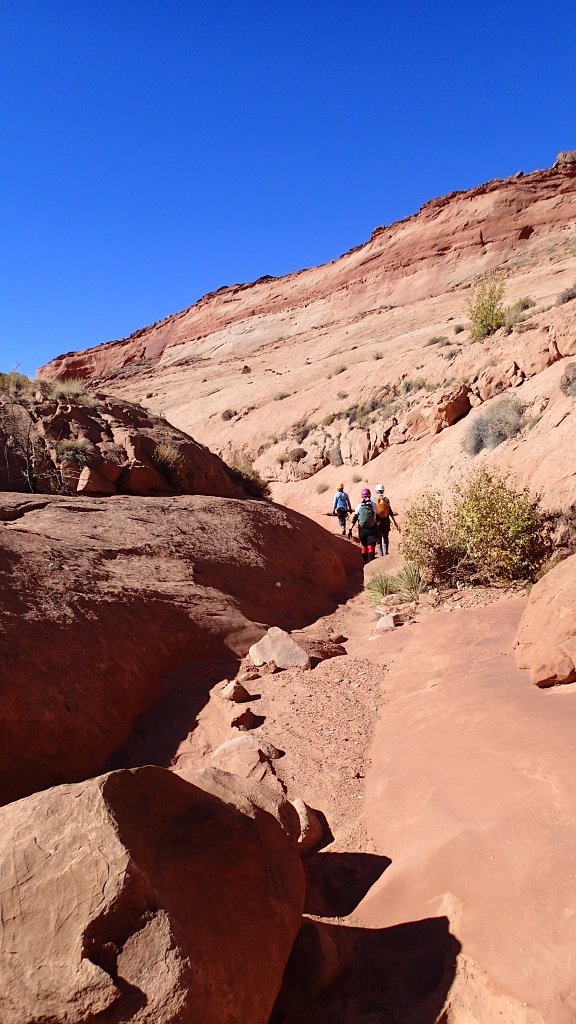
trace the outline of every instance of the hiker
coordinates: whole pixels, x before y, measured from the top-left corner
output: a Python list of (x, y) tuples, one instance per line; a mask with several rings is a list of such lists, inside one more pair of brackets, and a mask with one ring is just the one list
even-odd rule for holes
[(389, 545), (390, 519), (394, 522), (396, 529), (400, 530), (388, 498), (384, 496), (384, 488), (382, 484), (376, 484), (376, 496), (374, 502), (377, 515), (377, 550), (380, 557), (389, 553)]
[[(377, 537), (377, 516), (375, 503), (371, 498), (371, 492), (367, 487), (361, 490), (361, 501), (355, 510), (352, 522), (352, 528), (357, 523), (362, 556), (364, 563), (374, 560)], [(350, 529), (349, 536), (352, 534)]]
[(344, 490), (344, 483), (339, 483), (337, 489), (333, 503), (332, 515), (337, 515), (339, 524), (342, 532), (342, 536), (346, 536), (346, 523), (348, 514), (352, 512), (352, 507), (348, 495)]

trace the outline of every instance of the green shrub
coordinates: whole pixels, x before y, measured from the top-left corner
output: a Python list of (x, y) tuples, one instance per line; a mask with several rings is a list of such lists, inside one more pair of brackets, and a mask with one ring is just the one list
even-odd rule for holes
[(323, 426), (327, 426), (331, 425), (334, 421), (335, 419), (335, 415), (333, 414), (329, 414), (323, 418), (321, 422), (322, 427)]
[(268, 482), (262, 478), (258, 471), (247, 461), (233, 462), (230, 468), (232, 477), (236, 482), (240, 482), (244, 488), (252, 497), (263, 500), (268, 500), (270, 497), (270, 488)]
[(527, 489), (517, 490), (506, 475), (501, 475), (482, 467), (471, 475), (465, 485), (453, 487), (453, 517), (456, 533), (470, 560), (475, 566), (478, 577), (485, 582), (496, 580), (510, 581), (521, 579), (531, 580), (548, 552), (544, 529), (544, 519), (537, 500), (531, 498)]
[(468, 454), (474, 456), (485, 448), (492, 448), (496, 447), (507, 439), (516, 436), (522, 427), (524, 407), (517, 399), (505, 398), (496, 404), (477, 414), (468, 427), (465, 438), (465, 448)]
[(361, 482), (363, 478), (360, 474), (356, 473), (354, 473), (351, 479), (353, 483), (357, 483)]
[(405, 602), (418, 601), (419, 597), (426, 589), (426, 584), (423, 578), (418, 565), (411, 562), (406, 562), (395, 574), (393, 578), (394, 591), (401, 602)]
[(564, 290), (560, 293), (556, 301), (556, 305), (561, 305), (573, 300), (576, 299), (576, 284)]
[(386, 573), (381, 573), (372, 577), (365, 585), (365, 590), (369, 598), (374, 604), (378, 604), (386, 596), (396, 593), (394, 576)]
[(459, 577), (461, 567), (465, 559), (465, 552), (457, 535), (453, 524), (445, 511), (443, 500), (440, 494), (429, 491), (422, 494), (408, 509), (402, 531), (401, 550), (407, 562), (417, 565), (428, 583), (447, 582), (454, 583)]
[(56, 446), (58, 459), (62, 462), (72, 462), (81, 467), (89, 465), (96, 449), (93, 444), (85, 437), (80, 438), (70, 438), (59, 441)]
[(549, 553), (550, 548), (545, 526), (545, 519), (537, 499), (532, 499), (526, 489), (518, 490), (507, 476), (492, 472), (483, 467), (472, 474), (464, 485), (455, 485), (450, 491), (447, 509), (440, 494), (427, 491), (407, 510), (401, 547), (405, 557), (418, 566), (426, 582), (451, 585), (505, 582), (520, 579), (532, 580)]
[(505, 311), (502, 304), (505, 288), (505, 281), (503, 275), (497, 272), (490, 272), (478, 280), (473, 287), (466, 304), (466, 308), (470, 321), (469, 331), (473, 339), (480, 340), (490, 335), (505, 324)]
[(325, 493), (329, 488), (328, 484), (324, 482), (319, 482), (316, 488), (316, 492), (319, 494)]

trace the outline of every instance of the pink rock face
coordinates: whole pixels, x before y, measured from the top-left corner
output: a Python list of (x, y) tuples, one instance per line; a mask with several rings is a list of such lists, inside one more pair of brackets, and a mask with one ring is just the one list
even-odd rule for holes
[(160, 768), (148, 768), (116, 772), (85, 783), (59, 787), (12, 804), (0, 811), (0, 865), (4, 879), (0, 899), (3, 928), (0, 938), (0, 1018), (3, 1024), (76, 1024), (130, 1022), (161, 1024), (195, 1024), (200, 1020), (218, 1024), (267, 1024), (285, 965), (300, 924), (304, 897), (304, 878), (299, 856), (276, 817), (246, 796), (246, 783), (218, 773), (200, 772), (189, 781)]
[(532, 682), (539, 687), (547, 687), (576, 681), (576, 554), (559, 564), (543, 577), (531, 590), (529, 602), (520, 622), (515, 644), (515, 658), (519, 668), (528, 670)]
[[(137, 717), (177, 688), (204, 701), (211, 672), (229, 678), (267, 621), (298, 628), (332, 608), (357, 566), (355, 550), (303, 517), (266, 502), (244, 501), (205, 496), (161, 498), (66, 498), (48, 495), (23, 496), (4, 494), (0, 496), (0, 694), (0, 803), (14, 800), (39, 789), (97, 774), (108, 765), (107, 759), (129, 742)], [(162, 740), (165, 762), (174, 749), (170, 735)], [(183, 678), (169, 674), (186, 664)]]

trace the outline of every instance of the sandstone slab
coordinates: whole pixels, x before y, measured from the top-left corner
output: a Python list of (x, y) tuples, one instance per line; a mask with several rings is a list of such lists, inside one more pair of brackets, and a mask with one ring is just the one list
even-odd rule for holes
[(88, 783), (59, 787), (17, 802), (0, 811), (0, 859), (4, 881), (0, 901), (4, 926), (0, 949), (0, 1017), (5, 1024), (79, 1024), (87, 1021), (162, 1024), (192, 1024), (202, 1019), (217, 1024), (266, 1024), (281, 983), (284, 967), (301, 920), (305, 884), (300, 859), (276, 818), (246, 797), (238, 780), (197, 776), (194, 784), (162, 769), (151, 767), (109, 774)]

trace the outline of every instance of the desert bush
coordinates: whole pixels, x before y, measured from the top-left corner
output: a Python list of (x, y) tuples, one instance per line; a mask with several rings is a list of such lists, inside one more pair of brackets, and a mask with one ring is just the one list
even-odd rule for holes
[(353, 483), (357, 483), (361, 482), (363, 478), (360, 474), (356, 473), (354, 473), (351, 479)]
[(465, 438), (465, 449), (468, 454), (474, 456), (485, 448), (494, 448), (509, 438), (516, 436), (522, 427), (522, 420), (524, 409), (523, 405), (516, 399), (505, 398), (496, 404), (477, 414), (468, 427)]
[(409, 562), (405, 562), (398, 571), (394, 574), (393, 581), (394, 591), (401, 602), (405, 602), (418, 601), (419, 597), (426, 589), (426, 584), (421, 574), (419, 566), (415, 563)]
[(344, 464), (343, 458), (342, 457), (340, 445), (336, 444), (332, 450), (330, 454), (330, 461), (332, 465), (339, 468)]
[(338, 399), (342, 400), (348, 397), (348, 393), (345, 391), (338, 391), (337, 394)]
[(473, 584), (532, 579), (549, 554), (550, 545), (546, 530), (546, 521), (538, 500), (531, 498), (527, 490), (518, 490), (508, 477), (482, 467), (471, 475), (464, 485), (454, 485), (449, 495), (447, 509), (440, 493), (426, 492), (407, 510), (401, 548), (406, 559), (416, 564), (426, 582), (453, 585), (460, 583)]
[(505, 287), (504, 277), (499, 272), (492, 272), (485, 275), (476, 282), (466, 303), (466, 308), (470, 322), (469, 330), (473, 339), (480, 340), (490, 335), (505, 324), (505, 312), (502, 303)]
[(236, 411), (228, 408), (222, 412), (221, 416), (224, 421), (228, 421), (232, 419), (237, 415)]
[(424, 347), (428, 347), (437, 345), (443, 347), (450, 344), (449, 339), (445, 336), (437, 336), (433, 336), (424, 343)]
[(381, 351), (376, 351), (372, 353), (372, 358), (374, 361), (378, 361), (382, 359), (383, 355)]
[(378, 604), (383, 598), (391, 594), (396, 594), (395, 576), (385, 573), (381, 573), (372, 577), (365, 585), (365, 590), (369, 598), (374, 604)]
[(324, 482), (319, 482), (316, 488), (316, 492), (319, 494), (325, 493), (329, 488), (328, 484)]
[(48, 383), (51, 385), (49, 394), (57, 400), (61, 402), (69, 403), (74, 401), (78, 404), (94, 407), (99, 404), (98, 399), (87, 389), (84, 381), (76, 378), (69, 378), (69, 379), (53, 381)]
[(263, 500), (270, 499), (270, 488), (268, 482), (262, 478), (258, 471), (247, 461), (234, 462), (230, 467), (232, 477), (236, 482), (240, 482), (245, 489), (252, 497)]
[(337, 366), (333, 371), (333, 375), (338, 375), (346, 371), (347, 367), (347, 366), (342, 364), (342, 365)]
[(95, 447), (85, 436), (78, 438), (74, 438), (64, 439), (58, 442), (56, 447), (58, 459), (62, 462), (72, 462), (81, 467), (89, 465), (95, 452)]
[(456, 534), (476, 572), (478, 579), (484, 582), (522, 580), (530, 580), (547, 556), (548, 547), (544, 529), (544, 517), (537, 499), (532, 499), (527, 489), (517, 490), (507, 475), (502, 475), (482, 467), (473, 473), (464, 485), (456, 485), (453, 489), (453, 521)]
[(181, 474), (184, 467), (184, 460), (178, 448), (173, 444), (169, 442), (158, 442), (152, 452), (150, 458), (153, 464), (166, 478), (172, 486), (177, 487), (180, 485)]
[(9, 373), (0, 373), (0, 391), (7, 392), (12, 398), (19, 398), (33, 395), (35, 388), (35, 383), (25, 375), (17, 371), (13, 371)]
[(429, 491), (424, 493), (407, 510), (402, 534), (401, 549), (407, 562), (417, 565), (427, 583), (454, 582), (459, 578), (466, 557), (466, 553), (457, 535), (453, 524), (445, 510), (443, 500), (440, 494)]
[(466, 330), (465, 325), (461, 324), (457, 324), (453, 326), (454, 334), (458, 334), (463, 332)]
[(556, 305), (561, 305), (573, 300), (576, 299), (576, 284), (564, 290), (559, 294), (556, 301)]
[(328, 426), (332, 424), (334, 422), (335, 418), (334, 414), (329, 414), (323, 418), (321, 422), (322, 427), (323, 426)]
[(280, 401), (285, 399), (290, 396), (287, 392), (281, 391), (274, 396), (274, 400), (276, 401)]
[(299, 447), (290, 451), (288, 458), (290, 462), (297, 463), (301, 461), (307, 454), (306, 450), (301, 447)]
[(300, 445), (313, 428), (303, 419), (294, 423), (291, 429), (291, 432)]
[(559, 386), (564, 395), (572, 397), (576, 397), (576, 363), (572, 362), (565, 367), (563, 375), (560, 379)]
[(522, 297), (505, 309), (504, 325), (510, 330), (518, 323), (522, 322), (525, 318), (525, 312), (529, 309), (535, 306), (535, 301), (528, 297)]

